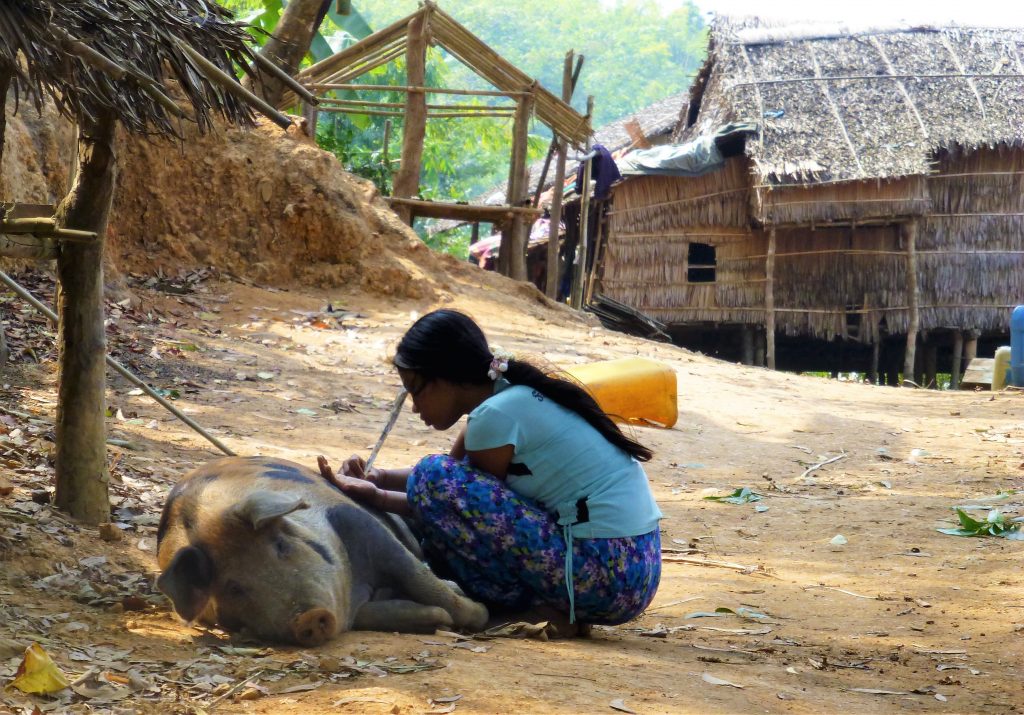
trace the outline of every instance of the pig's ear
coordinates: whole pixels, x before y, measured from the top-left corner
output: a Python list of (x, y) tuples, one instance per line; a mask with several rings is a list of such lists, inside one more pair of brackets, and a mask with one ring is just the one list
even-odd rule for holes
[(181, 549), (176, 553), (171, 562), (157, 580), (157, 587), (172, 600), (176, 612), (187, 622), (192, 622), (201, 615), (210, 598), (210, 588), (214, 575), (213, 562), (205, 552), (197, 547), (190, 546)]
[(254, 491), (249, 494), (239, 503), (232, 510), (235, 515), (254, 530), (259, 530), (271, 522), (295, 511), (309, 507), (308, 503), (300, 498), (272, 491)]

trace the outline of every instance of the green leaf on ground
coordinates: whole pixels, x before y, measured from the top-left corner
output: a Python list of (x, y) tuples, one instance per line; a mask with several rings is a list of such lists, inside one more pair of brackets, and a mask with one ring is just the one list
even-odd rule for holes
[(744, 504), (759, 501), (764, 497), (747, 487), (737, 489), (731, 493), (726, 495), (711, 495), (703, 497), (705, 500), (709, 500), (734, 504)]
[(1024, 540), (1024, 535), (1021, 531), (1021, 523), (1014, 520), (1008, 520), (1004, 514), (997, 509), (990, 510), (985, 520), (977, 520), (971, 517), (967, 512), (960, 508), (956, 508), (957, 516), (960, 522), (960, 528), (941, 528), (937, 530), (945, 534), (970, 537), (983, 536), (993, 536), (1016, 540)]

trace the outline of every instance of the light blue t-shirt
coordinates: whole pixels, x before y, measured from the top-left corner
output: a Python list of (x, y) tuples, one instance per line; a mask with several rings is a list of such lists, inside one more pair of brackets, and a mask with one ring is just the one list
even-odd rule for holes
[[(508, 486), (519, 494), (541, 504), (546, 510), (572, 525), (572, 538), (610, 538), (636, 536), (654, 531), (662, 515), (655, 502), (641, 464), (627, 453), (609, 442), (580, 416), (526, 386), (512, 386), (503, 378), (496, 385), (496, 394), (486, 400), (469, 414), (464, 447), (470, 451), (485, 450), (511, 444), (514, 450), (507, 478)], [(583, 511), (590, 519), (581, 523)], [(579, 501), (586, 498), (585, 507)]]

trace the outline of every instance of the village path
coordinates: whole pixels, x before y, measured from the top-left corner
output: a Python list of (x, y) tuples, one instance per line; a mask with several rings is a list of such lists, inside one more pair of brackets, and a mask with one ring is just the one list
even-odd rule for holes
[[(216, 455), (208, 443), (116, 377), (110, 387), (112, 449), (115, 505), (126, 538), (116, 543), (101, 542), (95, 530), (74, 527), (29, 497), (49, 480), (45, 464), (16, 466), (54, 416), (53, 365), (24, 365), (7, 375), (0, 399), (8, 448), (6, 479), (13, 488), (0, 502), (0, 680), (6, 682), (19, 662), (15, 642), (39, 640), (66, 673), (77, 677), (91, 665), (122, 678), (65, 702), (70, 711), (209, 712), (213, 701), (248, 677), (253, 679), (216, 702), (216, 713), (737, 713), (1020, 712), (1020, 664), (1024, 659), (1024, 544), (1000, 538), (958, 538), (935, 531), (954, 522), (953, 505), (997, 505), (1008, 514), (1024, 513), (1024, 393), (901, 391), (725, 364), (678, 348), (614, 333), (524, 290), (496, 291), (473, 271), (460, 271), (435, 304), (301, 289), (277, 290), (210, 277), (197, 282), (189, 295), (172, 295), (138, 283), (112, 317), (114, 332), (132, 337), (122, 355), (156, 385), (178, 392), (177, 405), (241, 454), (271, 454), (310, 464), (322, 453), (334, 462), (373, 445), (399, 384), (385, 358), (413, 317), (441, 304), (466, 310), (479, 320), (494, 343), (564, 365), (636, 355), (663, 360), (677, 372), (680, 416), (674, 429), (636, 428), (637, 436), (656, 450), (647, 472), (662, 510), (666, 559), (661, 587), (650, 610), (633, 623), (595, 630), (592, 639), (564, 641), (352, 633), (312, 651), (231, 644), (216, 635), (182, 625), (146, 585), (154, 566), (155, 519), (169, 484), (188, 468)], [(427, 429), (407, 409), (384, 447), (378, 464), (394, 467), (448, 447), (452, 436)], [(731, 504), (702, 499), (746, 486), (764, 496), (757, 503)], [(0, 697), (0, 712), (21, 712), (30, 699), (8, 689)], [(31, 425), (12, 417), (11, 412), (34, 415)], [(803, 476), (808, 467), (840, 457)]]

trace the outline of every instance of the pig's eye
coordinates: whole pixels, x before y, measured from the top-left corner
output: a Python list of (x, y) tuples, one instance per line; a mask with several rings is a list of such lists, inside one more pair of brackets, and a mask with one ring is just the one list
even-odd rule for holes
[(291, 552), (291, 547), (285, 539), (279, 537), (274, 539), (273, 545), (278, 558), (287, 558)]
[(234, 598), (243, 598), (246, 594), (246, 588), (236, 581), (232, 581), (225, 582), (225, 589), (229, 597)]

